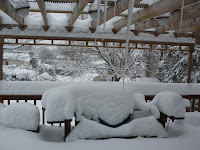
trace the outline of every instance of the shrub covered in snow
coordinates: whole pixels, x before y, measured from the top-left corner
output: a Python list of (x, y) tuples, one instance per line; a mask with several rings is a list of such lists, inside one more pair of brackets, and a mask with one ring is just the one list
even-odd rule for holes
[(5, 107), (5, 105), (1, 103), (0, 104), (0, 125), (1, 123), (1, 116), (2, 112)]
[(3, 126), (11, 128), (15, 128), (27, 130), (37, 130), (38, 126), (39, 126), (40, 118), (40, 114), (39, 109), (35, 105), (28, 103), (14, 103), (16, 104), (12, 104), (4, 108), (2, 112), (2, 122)]
[(36, 72), (31, 70), (23, 69), (16, 68), (18, 69), (14, 69), (10, 71), (6, 70), (8, 71), (4, 71), (4, 78), (5, 80), (16, 81), (34, 81), (36, 80), (35, 75), (36, 77)]
[(166, 137), (168, 136), (161, 124), (159, 123), (158, 122), (155, 117), (151, 116), (150, 117), (140, 118), (141, 119), (136, 119), (128, 123), (117, 128), (111, 128), (103, 125), (91, 120), (89, 120), (83, 117), (81, 120), (81, 122), (74, 128), (66, 139), (66, 141), (72, 141), (80, 139), (98, 139), (102, 138), (119, 137), (126, 137), (145, 136), (149, 136)]

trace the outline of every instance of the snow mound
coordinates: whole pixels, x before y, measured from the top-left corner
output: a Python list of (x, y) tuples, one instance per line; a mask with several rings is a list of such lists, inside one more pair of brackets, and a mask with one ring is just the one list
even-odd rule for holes
[(132, 97), (130, 97), (124, 93), (122, 92), (117, 93), (110, 90), (109, 91), (105, 90), (100, 90), (102, 91), (93, 91), (90, 95), (82, 97), (79, 98), (79, 102), (81, 99), (83, 110), (83, 115), (89, 119), (94, 120), (98, 122), (99, 120), (100, 119), (104, 121), (110, 125), (115, 125), (120, 123), (131, 114), (132, 114), (134, 106), (132, 101)]
[(154, 98), (151, 103), (158, 107), (159, 111), (167, 115), (168, 116), (174, 116), (176, 118), (184, 118), (185, 116), (185, 104), (183, 100), (182, 96), (175, 92), (167, 91), (163, 92), (161, 92), (157, 94)]
[(126, 137), (145, 136), (149, 136), (166, 137), (168, 136), (161, 124), (159, 123), (155, 117), (152, 116), (144, 118), (136, 119), (132, 121), (117, 128), (111, 128), (103, 125), (91, 120), (89, 120), (83, 117), (81, 120), (81, 122), (74, 128), (66, 139), (67, 143), (68, 142), (80, 139), (98, 139), (103, 138), (122, 137)]
[(195, 126), (200, 126), (200, 112), (187, 112), (185, 115), (185, 121), (184, 119), (185, 123)]
[(136, 78), (136, 82), (149, 82), (160, 83), (160, 81), (156, 78), (151, 78), (144, 77), (140, 78)]
[(15, 128), (27, 130), (37, 130), (40, 120), (40, 113), (38, 107), (32, 104), (28, 103), (14, 103), (16, 104), (12, 104), (4, 108), (2, 112), (2, 122), (3, 126), (11, 128)]
[(1, 123), (1, 114), (3, 110), (3, 109), (7, 106), (1, 103), (0, 104), (0, 125)]
[[(70, 108), (70, 106), (74, 104), (72, 103), (74, 102), (69, 103), (70, 99), (71, 101), (70, 94), (68, 94), (69, 89), (68, 91), (67, 87), (63, 86), (63, 87), (54, 88), (53, 90), (48, 90), (52, 93), (49, 93), (48, 97), (44, 96), (49, 99), (44, 100), (46, 101), (46, 116), (47, 122), (62, 121), (64, 121), (66, 119), (72, 119), (73, 115), (72, 114), (74, 113), (74, 109)], [(66, 106), (66, 102), (69, 105), (71, 105), (69, 106)], [(67, 118), (64, 117), (67, 116)], [(71, 117), (71, 118), (68, 117), (72, 116)], [(69, 108), (71, 109), (66, 109)]]

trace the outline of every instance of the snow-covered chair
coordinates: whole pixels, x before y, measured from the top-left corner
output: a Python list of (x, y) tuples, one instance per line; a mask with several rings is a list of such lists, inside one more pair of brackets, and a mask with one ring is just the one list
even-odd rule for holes
[[(146, 103), (143, 94), (135, 94), (135, 102), (136, 100), (135, 106), (140, 110), (146, 111), (151, 110), (152, 114), (154, 114), (154, 115), (164, 127), (167, 120), (167, 118), (169, 118), (173, 120), (178, 119), (184, 119), (185, 117), (185, 104), (183, 99), (182, 96), (175, 92), (167, 91), (163, 92), (161, 92), (156, 95), (151, 102)], [(160, 115), (159, 113), (160, 111)]]
[(16, 104), (12, 104), (4, 108), (2, 112), (2, 125), (9, 128), (14, 128), (26, 130), (39, 133), (39, 131), (40, 113), (38, 107), (32, 104), (28, 103), (14, 103)]

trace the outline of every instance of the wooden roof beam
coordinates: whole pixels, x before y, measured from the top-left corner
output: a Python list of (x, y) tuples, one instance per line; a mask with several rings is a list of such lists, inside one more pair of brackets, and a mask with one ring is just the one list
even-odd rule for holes
[[(200, 10), (200, 4), (198, 4), (188, 7), (184, 8), (183, 16), (183, 20), (191, 19), (196, 17), (200, 17), (200, 13), (199, 8)], [(137, 23), (135, 26), (135, 30), (138, 31), (143, 31), (147, 29), (158, 27), (160, 26), (157, 20), (155, 19), (149, 19), (151, 20), (147, 20), (143, 22)], [(168, 18), (168, 23), (179, 22), (180, 22), (181, 12), (180, 8), (179, 10), (177, 10), (171, 13), (169, 19)]]
[(182, 29), (180, 32), (180, 23), (178, 22), (176, 22), (163, 26), (156, 27), (156, 31), (159, 33), (161, 33), (172, 30), (176, 30), (176, 34), (177, 33), (181, 34), (180, 33), (192, 32), (196, 32), (200, 31), (200, 17), (196, 17), (198, 18), (188, 19), (190, 20), (184, 20), (182, 24)]
[[(46, 0), (44, 1), (51, 2), (57, 2), (64, 3), (62, 2), (71, 3), (77, 3), (80, 1), (78, 0)], [(112, 5), (115, 3), (112, 1), (108, 1), (108, 5)], [(92, 3), (96, 0), (89, 0), (89, 3)], [(104, 1), (101, 1), (101, 4), (104, 4)]]
[[(107, 21), (115, 17), (115, 15), (118, 16), (124, 11), (128, 9), (128, 4), (129, 4), (128, 0), (118, 0), (116, 3), (116, 11), (114, 16), (114, 13), (115, 5), (112, 5), (112, 6), (108, 8), (107, 12), (107, 16), (106, 21)], [(104, 22), (104, 18), (105, 14), (104, 13), (100, 15), (99, 24), (99, 26), (103, 24)], [(96, 27), (97, 21), (92, 21), (91, 26), (92, 29), (95, 29)], [(139, 4), (139, 2), (143, 1), (141, 0), (136, 0), (135, 3), (135, 5)]]
[[(0, 0), (0, 10), (1, 10), (10, 17), (14, 19), (13, 20), (17, 22), (20, 26), (23, 26), (24, 25), (24, 21), (23, 17), (19, 16), (17, 12), (16, 11), (16, 10), (11, 3), (7, 0)], [(13, 18), (13, 14), (14, 12), (14, 16)]]
[(37, 0), (38, 5), (42, 16), (43, 17), (44, 25), (44, 29), (48, 30), (49, 26), (48, 28), (48, 22), (47, 15), (46, 11), (45, 4), (44, 0)]
[[(164, 14), (168, 12), (172, 12), (173, 11), (181, 8), (182, 2), (181, 0), (162, 0), (153, 4), (148, 7), (141, 10), (137, 12), (132, 15), (132, 24), (135, 24), (142, 21), (158, 16)], [(120, 30), (122, 28), (127, 26), (127, 18), (124, 18), (119, 20), (114, 23), (114, 29), (116, 30)], [(200, 0), (184, 0), (184, 6), (186, 6), (200, 1)]]
[(84, 9), (87, 5), (90, 0), (81, 0), (79, 5), (79, 3), (77, 3), (70, 18), (69, 19), (68, 24), (68, 28), (72, 28), (74, 24), (78, 18), (81, 13), (82, 13)]

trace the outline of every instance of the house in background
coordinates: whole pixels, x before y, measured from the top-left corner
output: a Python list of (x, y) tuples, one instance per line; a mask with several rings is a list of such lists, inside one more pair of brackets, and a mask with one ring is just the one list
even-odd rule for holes
[(6, 69), (16, 69), (14, 68), (29, 69), (30, 67), (30, 55), (27, 53), (9, 53), (5, 52), (3, 56), (3, 68)]

